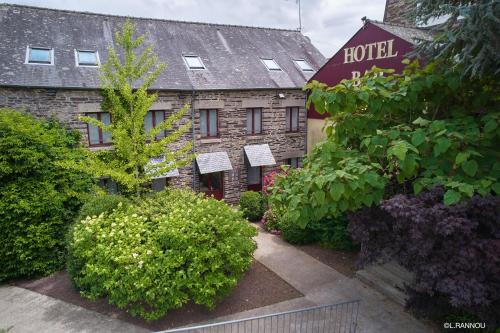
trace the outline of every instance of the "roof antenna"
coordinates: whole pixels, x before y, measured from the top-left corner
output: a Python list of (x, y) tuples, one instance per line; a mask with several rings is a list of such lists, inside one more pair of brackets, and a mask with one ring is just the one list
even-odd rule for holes
[[(301, 17), (301, 0), (295, 0), (298, 5), (298, 12), (299, 24), (299, 28), (298, 26), (297, 31), (301, 32), (302, 28)], [(290, 0), (285, 0), (288, 1)]]
[(366, 25), (369, 20), (368, 19), (366, 16), (363, 16), (361, 19), (363, 23), (363, 27), (364, 29)]
[(299, 17), (299, 31), (300, 33), (302, 29), (301, 18), (301, 1), (299, 0), (295, 1), (298, 3)]

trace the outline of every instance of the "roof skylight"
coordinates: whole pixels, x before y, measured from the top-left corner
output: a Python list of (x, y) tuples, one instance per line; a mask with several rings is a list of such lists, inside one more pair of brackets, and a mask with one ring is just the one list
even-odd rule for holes
[(183, 57), (186, 64), (189, 69), (205, 69), (205, 67), (200, 57), (195, 55), (185, 55)]
[(99, 59), (97, 51), (76, 50), (76, 60), (78, 65), (81, 66), (99, 66)]
[(302, 59), (298, 59), (300, 60), (294, 60), (298, 67), (303, 71), (313, 71), (313, 69), (308, 62)]
[(27, 53), (26, 62), (30, 64), (44, 64), (48, 65), (53, 64), (53, 52), (51, 48), (33, 47), (28, 47), (27, 49)]
[(264, 59), (262, 58), (261, 60), (264, 64), (268, 70), (275, 71), (281, 71), (281, 69), (279, 65), (278, 65), (274, 59)]

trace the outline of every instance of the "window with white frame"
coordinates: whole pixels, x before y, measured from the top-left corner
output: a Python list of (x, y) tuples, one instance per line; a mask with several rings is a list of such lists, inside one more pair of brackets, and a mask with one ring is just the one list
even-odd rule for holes
[(195, 55), (184, 55), (183, 57), (186, 64), (189, 69), (196, 70), (200, 70), (205, 69), (205, 67), (200, 57)]
[(53, 51), (51, 48), (37, 47), (27, 47), (26, 63), (31, 64), (42, 64), (49, 65), (53, 64)]
[(262, 108), (251, 108), (247, 109), (247, 134), (251, 135), (252, 134), (261, 134), (262, 132)]
[[(146, 133), (149, 133), (151, 129), (155, 128), (165, 120), (165, 111), (161, 110), (157, 110), (153, 111), (149, 111), (146, 115), (144, 123), (144, 128)], [(156, 140), (159, 140), (165, 137), (165, 131), (161, 131), (156, 137)]]
[(269, 59), (261, 58), (261, 60), (264, 64), (268, 70), (273, 71), (281, 71), (281, 67), (278, 65), (274, 59)]
[(97, 51), (81, 50), (75, 50), (76, 61), (79, 67), (80, 66), (98, 66), (100, 65)]
[(218, 137), (219, 134), (218, 129), (218, 111), (215, 109), (207, 109), (205, 110), (200, 110), (200, 129), (201, 137)]
[(253, 191), (261, 191), (262, 189), (262, 167), (259, 166), (253, 167), (247, 164), (247, 189)]
[(163, 178), (156, 178), (151, 181), (152, 189), (155, 192), (160, 192), (164, 190), (168, 185), (168, 179), (165, 177), (161, 177)]
[(99, 179), (99, 183), (98, 184), (101, 188), (105, 189), (108, 193), (113, 194), (119, 193), (118, 192), (118, 185), (115, 181), (108, 177), (103, 177)]
[(286, 110), (286, 131), (289, 132), (295, 132), (299, 131), (299, 107), (287, 107)]
[(298, 168), (300, 163), (300, 158), (296, 157), (295, 158), (291, 158), (287, 159), (287, 162), (285, 162), (293, 168)]
[(313, 71), (313, 69), (308, 62), (302, 59), (298, 59), (300, 60), (294, 60), (297, 66), (303, 71)]
[[(102, 130), (102, 128), (95, 126), (91, 124), (87, 124), (88, 126), (88, 130), (89, 146), (98, 146), (107, 145), (111, 144), (111, 133)], [(94, 118), (106, 125), (110, 125), (111, 121), (111, 115), (106, 112), (96, 112), (94, 113), (87, 113), (86, 116)]]

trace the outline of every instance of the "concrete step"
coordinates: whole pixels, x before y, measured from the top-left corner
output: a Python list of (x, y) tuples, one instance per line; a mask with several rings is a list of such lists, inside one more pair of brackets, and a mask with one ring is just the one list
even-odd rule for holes
[(401, 267), (396, 264), (387, 265), (375, 265), (369, 266), (362, 270), (356, 272), (356, 277), (364, 283), (372, 287), (380, 292), (390, 299), (403, 306), (405, 305), (407, 297), (404, 291), (405, 290), (404, 286), (412, 281), (412, 275)]
[(376, 265), (365, 268), (365, 270), (375, 275), (377, 279), (391, 286), (404, 292), (405, 288), (406, 281), (399, 276), (386, 269), (384, 266)]
[(390, 261), (390, 262), (385, 263), (381, 266), (385, 269), (391, 272), (396, 275), (408, 284), (409, 284), (414, 281), (414, 275), (409, 271), (394, 261)]

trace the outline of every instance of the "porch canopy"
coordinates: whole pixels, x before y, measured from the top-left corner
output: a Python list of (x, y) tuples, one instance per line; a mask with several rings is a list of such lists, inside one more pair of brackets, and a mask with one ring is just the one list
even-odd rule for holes
[(216, 152), (212, 153), (208, 153), (200, 154), (196, 157), (196, 161), (200, 172), (200, 174), (204, 174), (231, 170), (233, 169), (229, 158), (227, 152)]
[[(155, 158), (151, 158), (149, 162), (145, 167), (146, 170), (145, 170), (147, 174), (155, 173), (157, 169), (156, 165), (165, 161), (165, 157), (163, 156), (161, 157)], [(175, 168), (165, 173), (152, 177), (152, 179), (157, 179), (166, 178), (177, 177), (179, 176), (179, 172), (177, 168)]]
[(268, 144), (261, 144), (257, 145), (250, 145), (244, 146), (244, 150), (247, 157), (249, 163), (251, 167), (266, 166), (275, 165), (276, 162), (270, 148)]

